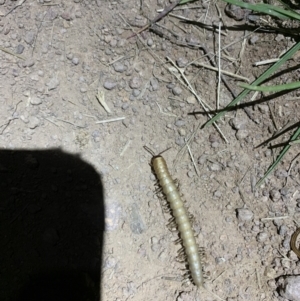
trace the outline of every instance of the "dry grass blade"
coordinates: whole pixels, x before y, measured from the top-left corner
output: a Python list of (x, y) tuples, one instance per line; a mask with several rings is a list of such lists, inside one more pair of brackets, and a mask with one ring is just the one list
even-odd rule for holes
[(101, 105), (102, 105), (106, 112), (110, 114), (112, 113), (105, 100), (105, 96), (103, 91), (99, 89), (98, 88), (98, 92), (96, 96), (96, 97)]

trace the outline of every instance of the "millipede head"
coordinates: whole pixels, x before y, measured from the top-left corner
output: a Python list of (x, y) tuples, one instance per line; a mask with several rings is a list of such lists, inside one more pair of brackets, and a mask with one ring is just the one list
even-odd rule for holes
[(146, 146), (147, 145), (143, 146), (146, 151), (150, 153), (153, 157), (153, 159), (156, 158), (161, 157), (161, 153), (162, 154), (170, 149), (171, 147), (168, 148), (164, 150), (158, 154), (156, 155), (153, 150), (148, 147)]

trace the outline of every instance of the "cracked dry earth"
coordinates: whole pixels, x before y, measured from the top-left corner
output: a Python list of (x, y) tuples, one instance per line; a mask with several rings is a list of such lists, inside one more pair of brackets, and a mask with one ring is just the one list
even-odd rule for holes
[[(216, 72), (198, 64), (210, 65), (207, 54), (217, 63), (215, 55), (218, 48), (218, 33), (184, 22), (173, 16), (164, 17), (155, 27), (129, 39), (133, 30), (137, 31), (169, 3), (163, 0), (127, 0), (21, 1), (1, 0), (0, 5), (0, 117), (1, 253), (1, 300), (179, 300), (231, 301), (250, 300), (300, 300), (299, 291), (294, 292), (285, 284), (286, 276), (296, 276), (300, 273), (299, 258), (290, 250), (290, 239), (300, 219), (300, 196), (299, 161), (296, 156), (300, 148), (293, 147), (278, 168), (260, 188), (254, 191), (253, 186), (277, 156), (280, 148), (255, 147), (269, 138), (288, 122), (294, 123), (299, 120), (298, 90), (272, 98), (267, 95), (256, 95), (258, 103), (227, 113), (218, 124), (220, 131), (214, 127), (199, 129), (208, 119), (205, 114), (189, 114), (203, 110), (198, 100), (204, 101), (212, 110), (216, 107), (218, 80)], [(175, 258), (180, 246), (174, 243), (179, 233), (169, 231), (166, 225), (171, 214), (163, 212), (155, 187), (156, 181), (150, 167), (151, 155), (143, 149), (146, 144), (156, 154), (171, 148), (163, 154), (174, 178), (178, 179), (181, 194), (192, 215), (197, 244), (205, 249), (204, 270), (206, 275), (205, 288), (197, 288), (191, 283), (181, 280), (187, 268)], [(278, 34), (253, 33), (243, 40), (244, 30), (235, 30), (221, 36), (222, 48), (226, 47), (221, 60), (222, 69), (253, 80), (268, 67), (252, 67), (253, 62), (277, 57), (295, 42), (291, 39)], [(210, 24), (218, 24), (219, 16), (215, 4), (219, 6), (227, 26), (245, 23), (228, 17), (224, 12), (225, 5), (221, 2), (198, 1), (174, 11), (174, 15)], [(219, 106), (223, 107), (232, 100), (232, 94), (240, 91), (234, 78), (227, 76), (232, 92), (221, 81)], [(298, 78), (296, 59), (288, 62), (289, 72), (283, 72), (272, 80), (274, 85)], [(277, 138), (274, 145), (288, 140), (290, 131)], [(194, 89), (195, 95), (186, 87), (185, 77)], [(189, 139), (190, 153), (183, 147)], [(300, 285), (297, 277), (293, 285)]]

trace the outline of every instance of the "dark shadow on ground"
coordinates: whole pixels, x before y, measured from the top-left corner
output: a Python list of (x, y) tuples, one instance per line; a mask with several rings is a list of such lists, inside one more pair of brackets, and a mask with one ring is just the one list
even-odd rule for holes
[(100, 274), (104, 224), (104, 209), (103, 190), (100, 176), (92, 166), (83, 161), (80, 157), (65, 153), (59, 150), (33, 151), (11, 150), (0, 150), (0, 289), (0, 299), (6, 301), (76, 301), (99, 300)]

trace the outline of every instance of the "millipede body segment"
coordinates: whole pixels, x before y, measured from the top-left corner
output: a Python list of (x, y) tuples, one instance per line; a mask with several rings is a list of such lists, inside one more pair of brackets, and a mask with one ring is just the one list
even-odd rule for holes
[(203, 286), (203, 274), (201, 260), (197, 243), (196, 242), (194, 233), (188, 214), (175, 183), (174, 182), (170, 174), (165, 160), (162, 156), (159, 155), (152, 158), (151, 163), (160, 185), (165, 196), (171, 208), (178, 229), (180, 234), (187, 259), (188, 264), (194, 284), (198, 287)]

